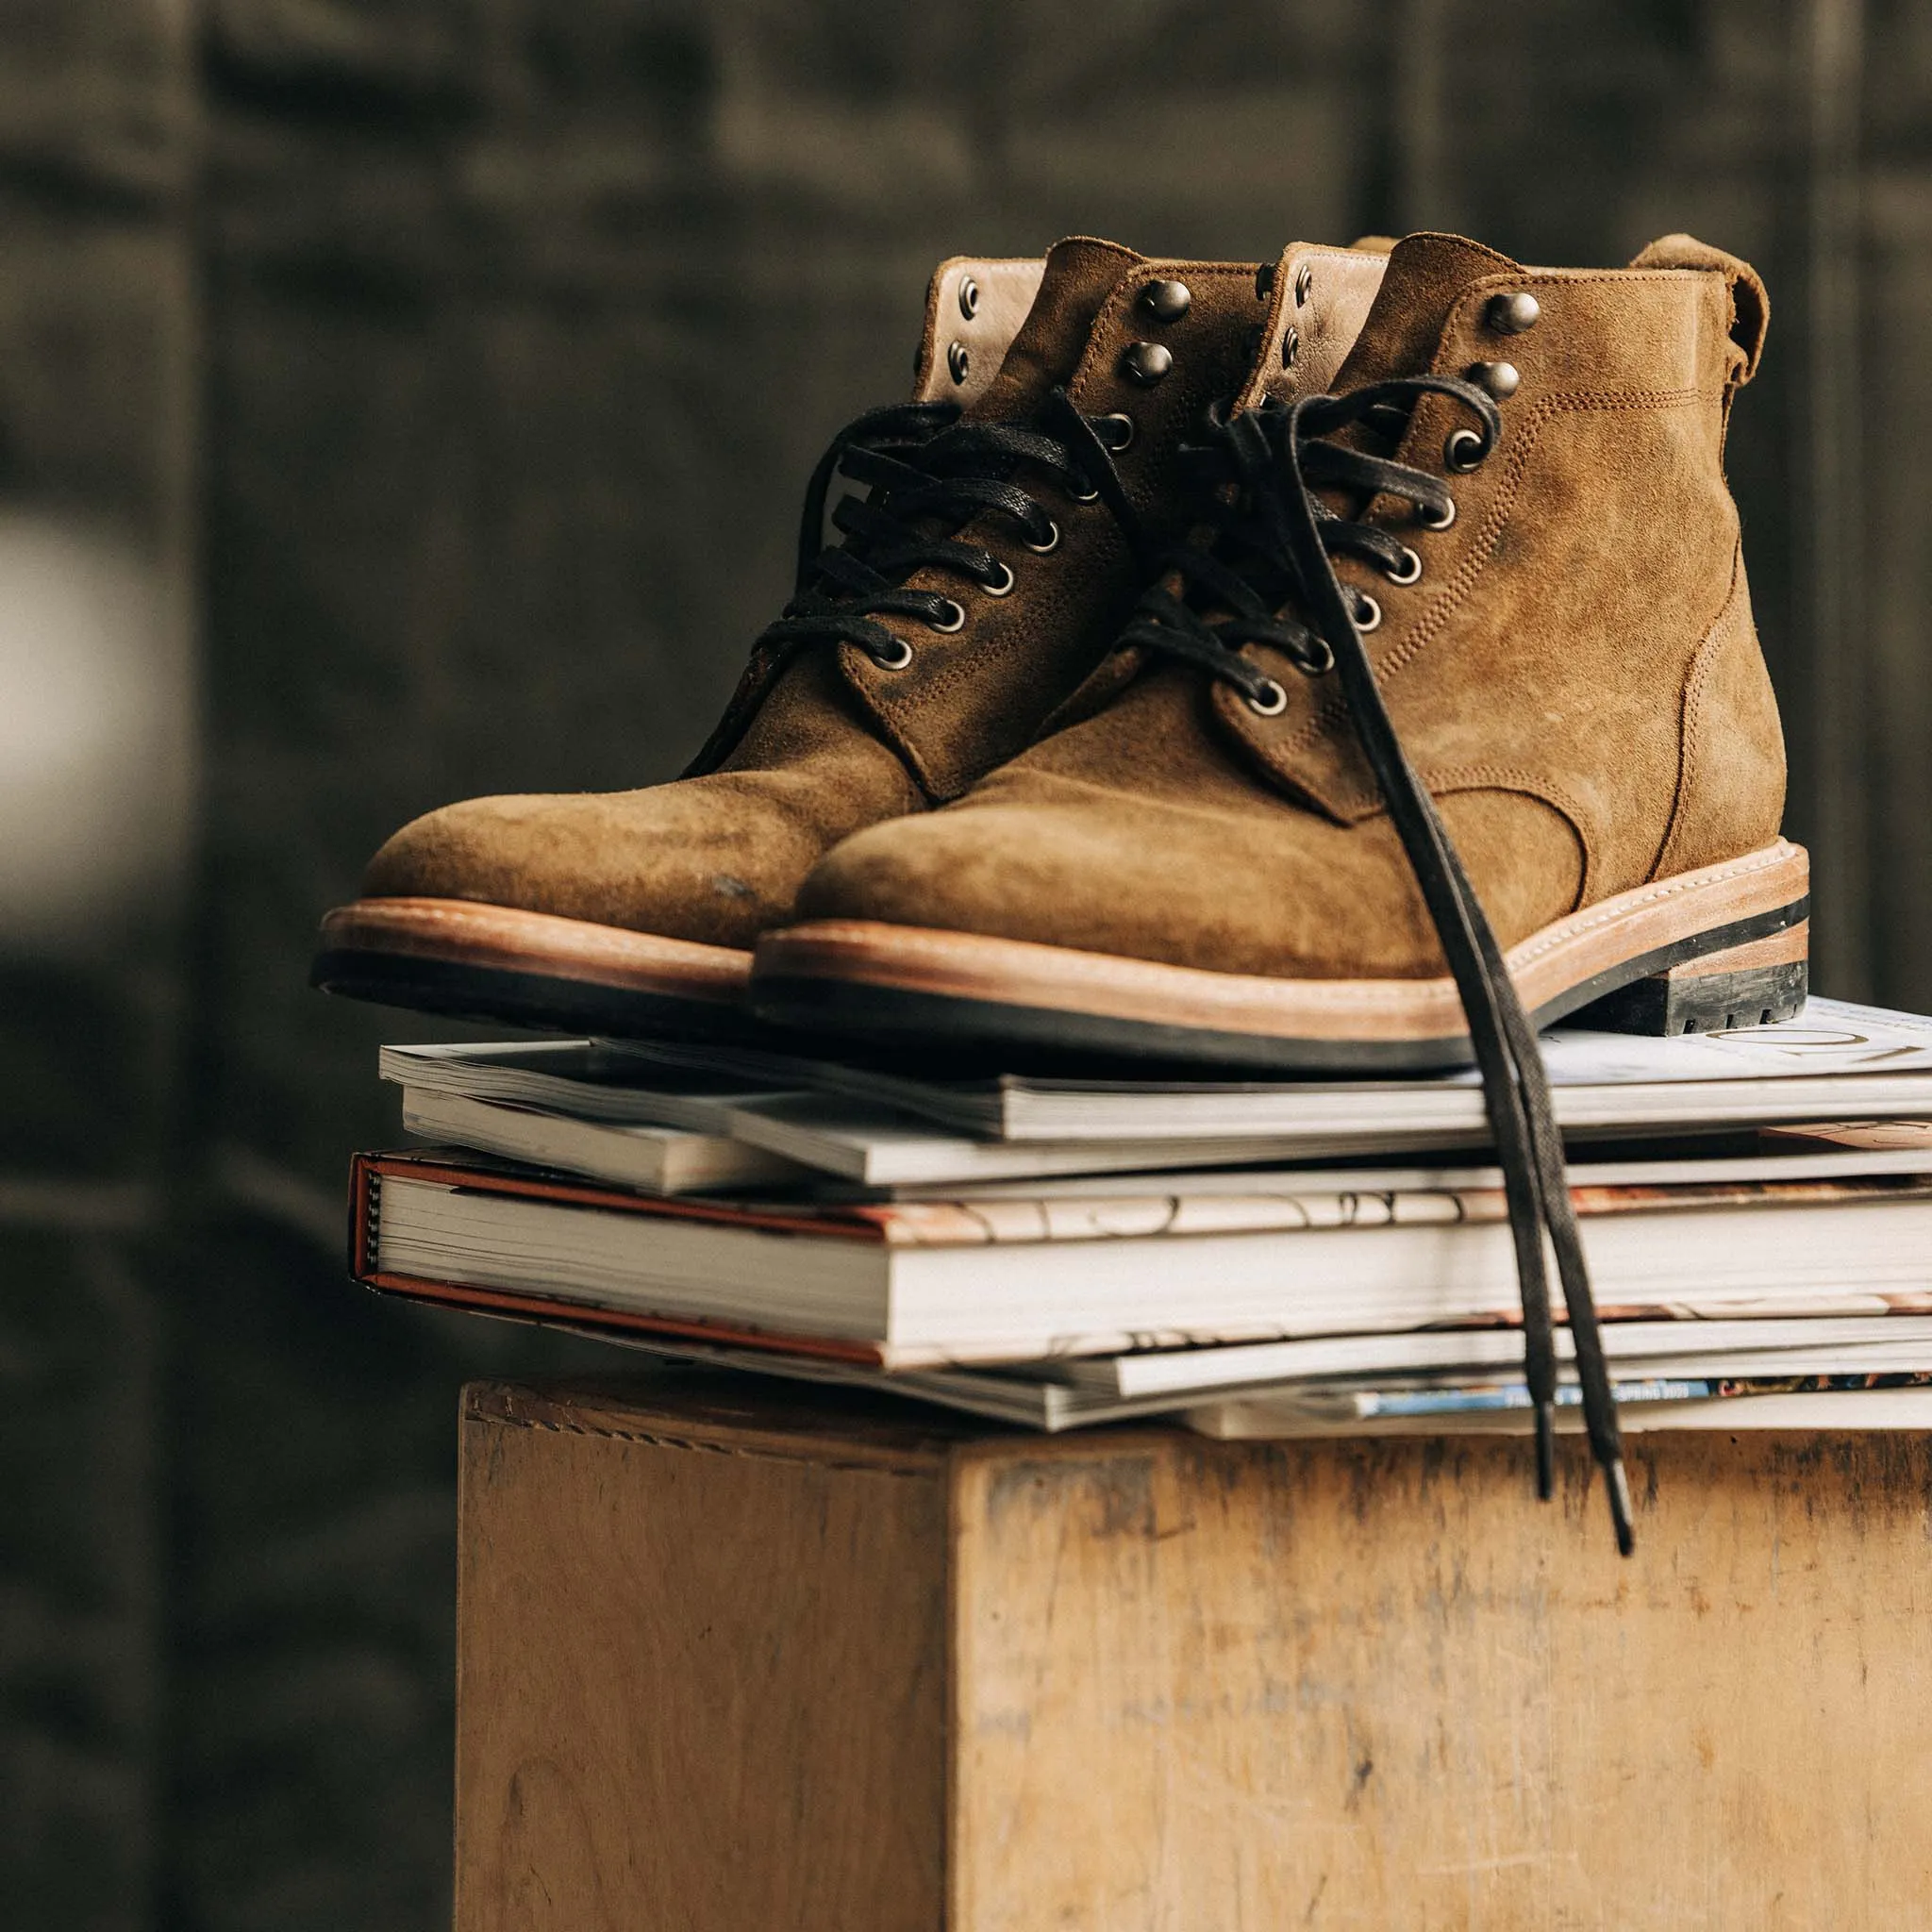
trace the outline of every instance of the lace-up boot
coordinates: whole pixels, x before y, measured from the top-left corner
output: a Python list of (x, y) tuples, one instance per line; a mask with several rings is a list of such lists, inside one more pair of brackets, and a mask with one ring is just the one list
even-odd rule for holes
[[(1074, 238), (1040, 261), (946, 262), (932, 281), (913, 402), (864, 415), (835, 439), (807, 491), (795, 596), (761, 636), (720, 724), (683, 778), (642, 791), (475, 799), (433, 812), (397, 832), (370, 864), (361, 899), (326, 917), (313, 979), (331, 991), (406, 1006), (608, 1033), (730, 1025), (741, 1008), (756, 935), (790, 915), (797, 884), (828, 848), (858, 829), (954, 798), (1026, 744), (1112, 644), (1157, 553), (1179, 536), (1191, 499), (1181, 487), (1179, 443), (1244, 377), (1282, 285), (1294, 320), (1277, 325), (1268, 350), (1279, 384), (1324, 383), (1365, 317), (1386, 258), (1377, 253), (1297, 246), (1274, 266), (1150, 260), (1108, 242)], [(854, 488), (838, 501), (825, 544), (825, 505), (838, 476)]]
[(1655, 243), (1625, 272), (1528, 271), (1473, 242), (1426, 235), (1401, 243), (1333, 394), (1280, 405), (1254, 384), (1202, 447), (1201, 522), (1055, 732), (945, 810), (845, 841), (804, 884), (799, 924), (761, 942), (757, 1005), (773, 1018), (1017, 1050), (1050, 1046), (1252, 1068), (1360, 1073), (1477, 1061), (1515, 1236), (1541, 1492), (1552, 1493), (1557, 1389), (1545, 1244), (1562, 1278), (1591, 1444), (1605, 1473), (1621, 1548), (1632, 1547), (1631, 1508), (1606, 1368), (1534, 1025), (1583, 1008), (1599, 1024), (1658, 1032), (1746, 1025), (1793, 1011), (1805, 995), (1807, 858), (1779, 836), (1785, 770), (1778, 716), (1753, 625), (1722, 450), (1731, 401), (1757, 368), (1768, 308), (1748, 266), (1681, 235)]
[[(1681, 236), (1657, 242), (1624, 272), (1530, 271), (1465, 240), (1423, 235), (1402, 242), (1331, 403), (1308, 400), (1295, 428), (1255, 384), (1201, 488), (1216, 539), (1183, 552), (1051, 736), (924, 822), (873, 829), (837, 848), (802, 890), (802, 924), (768, 941), (759, 998), (773, 1008), (941, 1032), (1284, 1069), (1413, 1069), (1467, 1060), (1472, 1046), (1441, 945), (1324, 633), (1316, 578), (1333, 574), (1401, 752), (1434, 802), (1530, 1010), (1544, 1023), (1593, 1002), (1633, 1026), (1721, 1027), (1790, 1012), (1804, 995), (1806, 857), (1778, 837), (1785, 767), (1778, 714), (1755, 632), (1721, 446), (1733, 394), (1756, 369), (1767, 306), (1749, 267)], [(1306, 494), (1316, 554), (1298, 554), (1285, 523)]]

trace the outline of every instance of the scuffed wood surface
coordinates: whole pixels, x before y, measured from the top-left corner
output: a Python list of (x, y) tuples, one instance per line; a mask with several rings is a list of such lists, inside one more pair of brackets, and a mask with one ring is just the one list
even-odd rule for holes
[[(834, 1414), (791, 1429), (785, 1402), (732, 1438), (707, 1398), (622, 1408), (594, 1390), (575, 1411), (552, 1394), (473, 1391), (462, 1427), (456, 1918), (457, 1932), (930, 1932), (940, 1920), (944, 1814), (944, 1463), (918, 1449), (915, 1430), (853, 1427), (849, 1443), (827, 1435)], [(879, 1438), (915, 1439), (896, 1456)]]
[(1034, 1454), (991, 1444), (966, 1458), (958, 1493), (955, 1927), (989, 1932), (1059, 1925), (1261, 1932), (1263, 1928), (1760, 1928), (1919, 1925), (1932, 1907), (1932, 1450), (1924, 1437), (1649, 1439), (1632, 1459), (1641, 1508), (1637, 1559), (1615, 1557), (1601, 1500), (1574, 1457), (1558, 1509), (1533, 1501), (1522, 1445), (1339, 1444), (1254, 1447), (1123, 1436)]
[(1537, 1506), (1519, 1442), (1224, 1444), (1146, 1427), (1064, 1441), (924, 1424), (896, 1405), (645, 1380), (473, 1387), (464, 1405), (457, 1932), (651, 1927), (920, 1932), (1487, 1931), (1521, 1927), (1655, 1932), (1918, 1926), (1932, 1889), (1932, 1438), (1653, 1437), (1636, 1446), (1641, 1554), (1621, 1563), (1580, 1452), (1568, 1452), (1558, 1505)]

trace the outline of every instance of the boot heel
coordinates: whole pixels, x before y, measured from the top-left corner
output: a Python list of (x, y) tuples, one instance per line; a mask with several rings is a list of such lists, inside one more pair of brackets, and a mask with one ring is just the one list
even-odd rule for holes
[(1808, 923), (1801, 923), (1786, 931), (1682, 962), (1624, 987), (1577, 1010), (1566, 1024), (1596, 1030), (1658, 1036), (1740, 1030), (1795, 1017), (1807, 1002), (1808, 979)]

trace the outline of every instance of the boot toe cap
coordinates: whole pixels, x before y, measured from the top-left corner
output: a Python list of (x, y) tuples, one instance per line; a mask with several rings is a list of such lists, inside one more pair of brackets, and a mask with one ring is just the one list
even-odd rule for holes
[(1126, 856), (1083, 815), (978, 805), (875, 826), (843, 841), (814, 868), (799, 891), (797, 918), (868, 920), (1053, 944), (1089, 946), (1119, 924), (1105, 913), (1108, 903), (1134, 887), (1122, 874)]
[(367, 869), (362, 889), (368, 897), (428, 897), (474, 901), (713, 944), (748, 947), (758, 933), (786, 912), (803, 855), (788, 855), (765, 841), (764, 863), (724, 848), (698, 826), (685, 825), (667, 787), (651, 794), (512, 795), (474, 799), (435, 810), (405, 825), (379, 849)]
[(382, 845), (365, 869), (364, 896), (464, 898), (541, 911), (557, 910), (549, 901), (549, 867), (541, 862), (549, 841), (544, 838), (545, 799), (515, 796), (474, 799), (436, 809), (407, 824)]
[(873, 828), (842, 842), (810, 873), (798, 896), (797, 918), (866, 920), (1185, 963), (1205, 943), (1212, 950), (1213, 906), (1182, 906), (1174, 856), (1120, 821), (1084, 808), (975, 804)]

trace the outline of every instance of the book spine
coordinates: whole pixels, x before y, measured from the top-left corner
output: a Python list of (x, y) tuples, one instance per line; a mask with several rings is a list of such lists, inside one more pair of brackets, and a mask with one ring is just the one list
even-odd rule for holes
[[(1932, 1373), (1913, 1370), (1770, 1376), (1648, 1379), (1616, 1382), (1612, 1388), (1620, 1406), (1658, 1402), (1724, 1400), (1762, 1395), (1863, 1391), (1918, 1388), (1932, 1385)], [(1357, 1419), (1481, 1413), (1528, 1408), (1526, 1386), (1517, 1383), (1490, 1388), (1362, 1391), (1354, 1398)], [(1581, 1391), (1568, 1384), (1557, 1391), (1559, 1407), (1579, 1404)]]
[[(1492, 1388), (1361, 1392), (1355, 1398), (1357, 1413), (1361, 1419), (1481, 1413), (1528, 1408), (1529, 1397), (1525, 1385), (1512, 1384)], [(1704, 1379), (1654, 1379), (1615, 1384), (1615, 1397), (1620, 1404), (1711, 1399), (1735, 1391), (1720, 1381)], [(1574, 1406), (1580, 1399), (1579, 1391), (1566, 1386), (1557, 1391), (1557, 1406)]]
[(380, 1231), (380, 1174), (375, 1163), (365, 1155), (358, 1154), (352, 1159), (349, 1194), (348, 1267), (353, 1279), (365, 1280), (375, 1273)]

